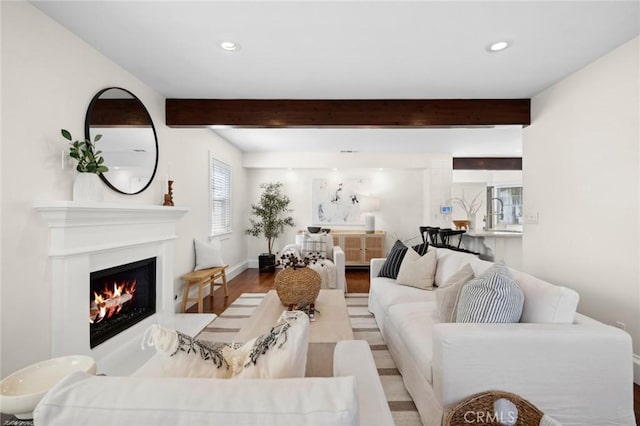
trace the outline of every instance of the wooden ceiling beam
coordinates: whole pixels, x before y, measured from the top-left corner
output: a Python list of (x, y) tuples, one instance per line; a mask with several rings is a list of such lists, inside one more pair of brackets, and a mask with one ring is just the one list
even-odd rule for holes
[(298, 127), (373, 127), (396, 128), (462, 127), (480, 127), (496, 125), (521, 125), (526, 126), (530, 124), (530, 99), (452, 99), (430, 100), (340, 100), (232, 99), (166, 99), (166, 124), (170, 127), (199, 127), (215, 125), (237, 127), (265, 127), (269, 128)]
[(94, 101), (90, 109), (89, 120), (91, 126), (100, 127), (122, 127), (126, 126), (139, 127), (146, 127), (150, 126), (150, 119), (148, 113), (138, 99), (108, 99), (98, 99)]
[(522, 157), (453, 157), (453, 169), (456, 170), (522, 170)]

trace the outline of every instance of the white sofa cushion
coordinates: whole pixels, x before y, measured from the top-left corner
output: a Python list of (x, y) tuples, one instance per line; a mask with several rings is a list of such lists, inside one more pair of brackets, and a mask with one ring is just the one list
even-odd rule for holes
[(398, 284), (406, 285), (423, 289), (430, 289), (433, 287), (436, 265), (436, 257), (437, 253), (434, 251), (430, 251), (426, 254), (422, 256), (416, 252), (413, 248), (408, 248), (400, 267), (396, 280)]
[(60, 426), (83, 426), (89, 424), (93, 426), (137, 426), (152, 425), (156, 426), (197, 425), (247, 425), (251, 424), (278, 425), (358, 425), (358, 407), (355, 381), (353, 377), (231, 380), (194, 378), (152, 378), (95, 376), (82, 373), (74, 373), (61, 381), (48, 392), (37, 406), (33, 416), (35, 425)]
[(369, 309), (374, 315), (381, 331), (384, 334), (386, 312), (389, 307), (398, 303), (429, 301), (435, 301), (434, 291), (421, 289), (397, 284), (394, 279), (381, 277), (373, 277), (370, 282), (369, 301)]
[(420, 372), (426, 379), (430, 383), (432, 383), (432, 375), (431, 362), (433, 358), (433, 344), (432, 331), (433, 325), (439, 323), (439, 315), (435, 302), (423, 302), (419, 303), (409, 303), (397, 304), (389, 307), (387, 320), (389, 321), (390, 325), (402, 340), (406, 346), (408, 354), (417, 366)]
[(470, 263), (474, 270), (475, 275), (478, 276), (480, 272), (476, 269), (482, 269), (482, 263), (486, 263), (488, 265), (483, 270), (489, 267), (492, 263), (482, 261), (472, 254), (445, 249), (436, 249), (437, 253), (437, 262), (435, 278), (435, 285), (441, 286), (465, 264)]
[(572, 324), (575, 318), (580, 295), (575, 291), (566, 287), (552, 284), (522, 272), (511, 269), (510, 270), (518, 286), (522, 289), (525, 298), (520, 322), (535, 323)]

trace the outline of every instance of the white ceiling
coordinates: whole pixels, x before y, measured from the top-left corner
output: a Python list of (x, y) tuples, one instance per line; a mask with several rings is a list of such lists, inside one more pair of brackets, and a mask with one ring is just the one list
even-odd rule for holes
[(216, 130), (216, 132), (245, 152), (338, 152), (347, 150), (356, 152), (375, 153), (391, 153), (414, 154), (420, 153), (451, 154), (464, 157), (493, 155), (510, 156), (521, 156), (521, 126), (500, 126), (496, 128), (476, 129), (459, 128), (453, 129), (292, 129), (232, 129)]
[[(168, 98), (396, 99), (479, 98), (529, 98), (640, 33), (640, 1), (495, 1), (298, 1), (34, 1), (34, 5)], [(454, 150), (462, 155), (515, 155), (521, 148), (520, 137), (513, 138), (509, 148), (505, 129), (497, 128), (493, 139), (487, 129), (464, 132), (438, 129), (382, 131), (367, 129), (228, 129), (218, 132), (244, 150), (297, 150), (306, 144), (322, 150), (344, 149), (390, 151), (406, 147), (410, 150)], [(512, 42), (511, 47), (499, 53), (488, 53), (487, 46), (498, 39)], [(237, 52), (226, 52), (218, 46), (222, 40), (233, 40), (242, 46)], [(466, 139), (468, 147), (461, 147), (459, 140)]]

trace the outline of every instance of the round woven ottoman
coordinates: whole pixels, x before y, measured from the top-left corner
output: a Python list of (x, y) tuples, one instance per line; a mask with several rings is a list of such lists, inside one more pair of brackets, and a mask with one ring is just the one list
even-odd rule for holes
[(318, 296), (321, 285), (321, 278), (319, 274), (311, 269), (306, 267), (302, 268), (288, 268), (284, 269), (277, 274), (274, 280), (277, 293), (283, 305), (287, 306), (294, 305), (310, 304), (314, 303)]

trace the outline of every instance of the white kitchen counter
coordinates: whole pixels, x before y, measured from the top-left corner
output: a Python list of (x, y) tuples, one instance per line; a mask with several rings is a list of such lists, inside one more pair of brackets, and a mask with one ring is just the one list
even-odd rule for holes
[(499, 230), (491, 231), (478, 230), (474, 231), (469, 231), (463, 235), (474, 237), (482, 237), (503, 238), (522, 238), (522, 232), (512, 231), (503, 231)]
[(480, 230), (468, 232), (462, 235), (461, 247), (480, 254), (481, 259), (497, 262), (502, 261), (508, 266), (515, 269), (521, 269), (522, 263), (522, 232), (498, 231), (485, 231)]

